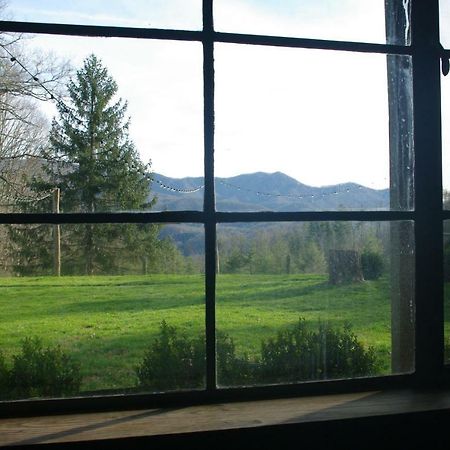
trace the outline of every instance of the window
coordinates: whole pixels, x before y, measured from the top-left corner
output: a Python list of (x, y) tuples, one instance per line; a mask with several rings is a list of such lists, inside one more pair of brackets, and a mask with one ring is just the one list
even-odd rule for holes
[[(20, 119), (31, 142), (14, 139), (1, 167), (5, 202), (0, 217), (4, 243), (1, 309), (2, 356), (0, 368), (8, 394), (0, 407), (49, 409), (47, 398), (58, 398), (50, 407), (62, 410), (281, 395), (435, 382), (444, 373), (443, 258), (443, 221), (450, 216), (443, 208), (439, 74), (442, 52), (439, 45), (438, 2), (400, 1), (372, 2), (370, 11), (357, 2), (327, 2), (267, 2), (210, 0), (183, 2), (109, 2), (97, 11), (94, 4), (76, 10), (49, 1), (37, 12), (28, 1), (11, 1), (0, 24), (5, 91), (3, 101), (3, 135), (17, 137), (6, 125)], [(49, 369), (50, 382), (17, 381), (35, 361)], [(50, 374), (62, 368), (65, 383), (57, 391)], [(70, 83), (63, 56), (68, 54), (74, 69)], [(35, 118), (33, 104), (46, 99)], [(57, 120), (47, 126), (32, 127), (53, 117)], [(43, 58), (42, 48), (53, 50), (51, 59)]]

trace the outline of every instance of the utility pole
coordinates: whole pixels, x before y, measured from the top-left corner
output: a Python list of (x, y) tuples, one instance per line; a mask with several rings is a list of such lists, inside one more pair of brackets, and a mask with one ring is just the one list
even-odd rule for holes
[[(54, 275), (59, 277), (61, 274), (61, 244), (60, 225), (56, 223), (53, 227), (53, 249)], [(55, 187), (53, 194), (53, 205), (52, 212), (56, 214), (60, 214), (60, 189)]]

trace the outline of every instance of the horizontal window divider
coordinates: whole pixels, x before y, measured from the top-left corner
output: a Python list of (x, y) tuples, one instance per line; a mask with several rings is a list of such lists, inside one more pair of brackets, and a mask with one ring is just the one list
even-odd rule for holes
[[(139, 212), (71, 213), (46, 213), (42, 214), (34, 213), (6, 213), (0, 214), (0, 224), (34, 224), (38, 223), (57, 224), (84, 223), (202, 223), (211, 222), (222, 223), (245, 222), (279, 222), (332, 221), (380, 221), (415, 220), (416, 213), (409, 211), (321, 211), (287, 212), (225, 212), (205, 213), (201, 211), (165, 211), (161, 212)], [(450, 218), (450, 211), (443, 213), (443, 218)]]
[(10, 21), (0, 21), (0, 30), (6, 32), (32, 33), (35, 34), (48, 34), (93, 37), (108, 37), (131, 38), (188, 41), (202, 41), (202, 31), (161, 29), (153, 28), (139, 28), (112, 26), (63, 24), (45, 23)]
[(368, 53), (410, 55), (414, 52), (411, 46), (392, 45), (372, 43), (345, 41), (339, 41), (315, 39), (290, 37), (261, 35), (215, 32), (214, 37), (215, 42), (242, 44), (272, 46), (294, 48), (316, 49), (329, 50), (346, 51)]
[(235, 402), (306, 396), (326, 395), (359, 392), (370, 390), (387, 390), (406, 389), (414, 387), (414, 375), (407, 374), (376, 377), (334, 380), (327, 381), (323, 380), (275, 385), (244, 387), (216, 388), (215, 390), (198, 390), (144, 394), (140, 393), (114, 394), (107, 395), (97, 392), (91, 397), (25, 400), (20, 400), (8, 402), (0, 402), (0, 417), (4, 418), (23, 417), (29, 417), (43, 415), (52, 415), (64, 413), (111, 411), (173, 407), (178, 408), (185, 406), (208, 404), (222, 402)]
[(384, 221), (407, 220), (415, 220), (415, 213), (411, 211), (311, 211), (309, 212), (239, 212), (235, 213), (231, 212), (217, 212), (216, 215), (217, 222), (229, 223), (234, 222), (278, 222), (307, 221)]
[(39, 34), (49, 34), (94, 37), (108, 37), (188, 41), (212, 40), (216, 42), (255, 45), (326, 50), (347, 51), (365, 53), (374, 53), (408, 55), (413, 54), (413, 47), (407, 46), (360, 42), (316, 39), (280, 36), (260, 35), (235, 33), (186, 30), (179, 30), (152, 28), (138, 28), (114, 26), (64, 24), (12, 21), (0, 21), (0, 30), (6, 32), (13, 32)]
[(168, 212), (134, 212), (112, 213), (70, 213), (58, 214), (54, 213), (42, 214), (28, 214), (24, 213), (18, 214), (0, 214), (0, 224), (34, 224), (38, 223), (55, 224), (88, 223), (204, 223), (204, 216), (203, 212), (191, 211), (170, 211)]

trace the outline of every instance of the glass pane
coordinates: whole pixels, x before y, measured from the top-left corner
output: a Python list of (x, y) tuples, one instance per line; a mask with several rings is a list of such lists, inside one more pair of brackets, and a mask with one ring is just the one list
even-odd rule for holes
[(441, 105), (442, 127), (442, 158), (443, 166), (442, 168), (443, 172), (442, 176), (443, 188), (443, 195), (444, 209), (450, 209), (450, 125), (450, 80), (446, 77), (441, 76)]
[(444, 223), (444, 288), (444, 340), (445, 344), (444, 351), (444, 362), (448, 364), (450, 361), (450, 282), (450, 220), (446, 220)]
[(439, 0), (440, 24), (440, 36), (441, 44), (446, 48), (450, 48), (450, 0)]
[[(0, 400), (36, 397), (85, 396), (101, 393), (148, 392), (203, 388), (205, 375), (204, 328), (204, 255), (201, 247), (194, 250), (180, 244), (189, 225), (114, 224), (82, 224), (78, 225), (13, 225), (0, 228), (2, 248), (0, 287)], [(203, 237), (203, 228), (191, 224), (200, 241)]]
[[(264, 210), (284, 211), (305, 210), (412, 210), (412, 166), (413, 151), (412, 140), (411, 65), (409, 57), (360, 54), (314, 50), (273, 48), (254, 46), (218, 44), (216, 48), (216, 176), (217, 206), (219, 210), (249, 211)], [(406, 199), (398, 198), (400, 191), (405, 193)]]
[(217, 30), (229, 32), (271, 35), (277, 35), (308, 38), (335, 40), (364, 41), (379, 43), (386, 43), (385, 10), (386, 3), (386, 17), (390, 25), (389, 30), (390, 34), (394, 26), (397, 30), (396, 37), (389, 35), (388, 42), (394, 44), (409, 44), (410, 29), (409, 28), (410, 2), (389, 1), (385, 2), (381, 0), (366, 2), (355, 0), (317, 0), (299, 1), (293, 0), (278, 2), (271, 0), (214, 0), (215, 26)]
[[(1, 159), (0, 204), (14, 211), (52, 211), (50, 197), (55, 188), (60, 188), (60, 212), (86, 212), (179, 209), (201, 209), (203, 198), (203, 106), (202, 49), (200, 44), (187, 42), (149, 41), (134, 39), (2, 35), (1, 62), (3, 92), (0, 97)], [(190, 176), (191, 180), (177, 179)]]
[(220, 267), (217, 282), (217, 347), (218, 381), (221, 386), (253, 385), (372, 376), (411, 372), (414, 367), (414, 254), (412, 222), (313, 222), (309, 223), (268, 223), (221, 225), (218, 230), (218, 252)]
[(3, 16), (10, 20), (72, 24), (134, 27), (149, 28), (164, 28), (198, 30), (202, 28), (202, 0), (133, 0), (132, 2), (120, 0), (110, 0), (106, 2), (99, 0), (91, 0), (87, 2), (82, 0), (74, 0), (63, 2), (56, 0), (41, 0), (37, 2), (33, 0), (9, 0), (1, 12)]

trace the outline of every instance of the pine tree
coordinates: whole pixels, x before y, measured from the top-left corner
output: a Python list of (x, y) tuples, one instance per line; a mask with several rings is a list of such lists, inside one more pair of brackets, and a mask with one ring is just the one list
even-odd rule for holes
[[(118, 86), (96, 55), (91, 55), (84, 61), (84, 65), (68, 85), (68, 94), (70, 101), (58, 106), (59, 118), (53, 120), (50, 136), (49, 148), (44, 156), (49, 162), (46, 166), (46, 177), (35, 184), (35, 188), (46, 189), (52, 186), (61, 188), (60, 212), (73, 212), (94, 213), (110, 211), (141, 210), (151, 207), (149, 166), (142, 162), (128, 133), (130, 120), (126, 117), (127, 104), (116, 97)], [(62, 230), (63, 255), (71, 260), (71, 272), (88, 274), (120, 272), (131, 249), (135, 246), (132, 241), (142, 239), (136, 225), (106, 224), (63, 225)], [(147, 232), (145, 237), (156, 239), (155, 234)]]
[(50, 176), (57, 182), (63, 193), (62, 208), (67, 212), (95, 212), (130, 209), (140, 209), (148, 207), (149, 181), (145, 173), (149, 168), (142, 163), (134, 146), (128, 135), (129, 121), (126, 117), (127, 104), (120, 100), (114, 101), (118, 88), (116, 83), (94, 54), (85, 59), (84, 66), (77, 72), (76, 79), (68, 83), (68, 92), (71, 103), (70, 107), (59, 103), (58, 109), (60, 118), (53, 121), (50, 136), (50, 159), (59, 163), (48, 166)]

